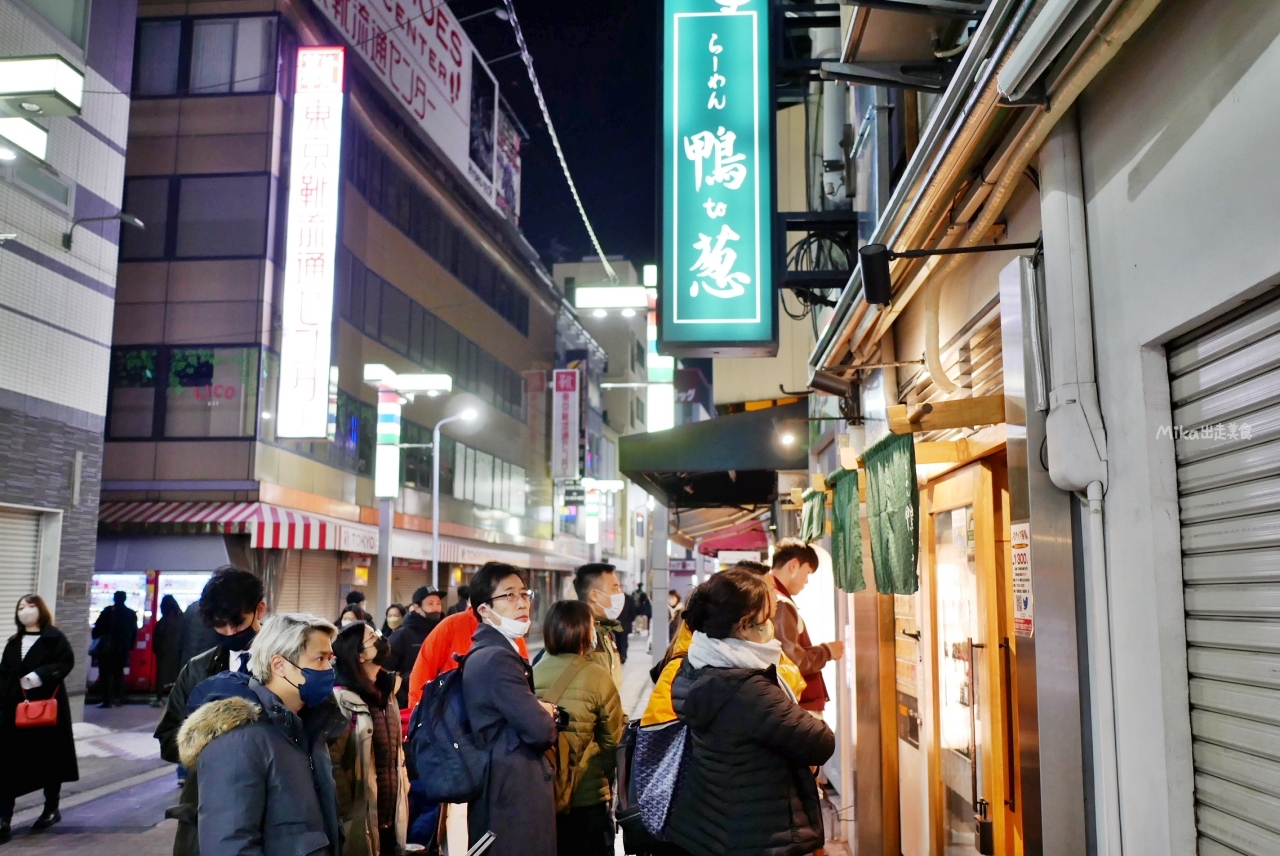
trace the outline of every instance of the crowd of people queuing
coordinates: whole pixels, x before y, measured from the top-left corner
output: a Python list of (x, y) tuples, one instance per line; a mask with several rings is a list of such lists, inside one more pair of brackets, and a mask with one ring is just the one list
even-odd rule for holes
[[(365, 610), (363, 593), (351, 592), (336, 622), (308, 614), (269, 614), (261, 579), (231, 566), (216, 571), (187, 615), (166, 597), (156, 629), (158, 692), (168, 694), (156, 735), (164, 759), (181, 765), (174, 856), (305, 856), (397, 856), (408, 852), (443, 853), (450, 821), (464, 820), (471, 843), (490, 837), (488, 856), (611, 856), (615, 851), (619, 751), (630, 731), (620, 692), (630, 630), (653, 615), (643, 588), (626, 595), (613, 565), (582, 565), (574, 576), (574, 600), (556, 602), (543, 611), (542, 650), (531, 662), (527, 643), (535, 598), (521, 569), (491, 561), (460, 588), (462, 608), (445, 609), (446, 594), (427, 585), (417, 589), (408, 605), (390, 604), (379, 623)], [(839, 643), (812, 644), (793, 600), (818, 564), (813, 549), (799, 542), (779, 542), (772, 567), (748, 561), (712, 576), (683, 599), (671, 591), (672, 633), (639, 729), (682, 723), (688, 730), (686, 760), (662, 833), (627, 851), (676, 856), (813, 854), (824, 846), (816, 771), (834, 752), (834, 736), (820, 717), (826, 695), (820, 668), (843, 653)], [(7, 840), (16, 797), (43, 788), (46, 804), (35, 828), (57, 824), (59, 788), (78, 776), (64, 679), (75, 665), (72, 651), (43, 600), (31, 594), (17, 602), (14, 635), (0, 658), (0, 736), (20, 777), (6, 777), (0, 790), (0, 844)], [(465, 805), (429, 805), (421, 797), (432, 770), (406, 763), (410, 715), (433, 683), (457, 668), (460, 695), (475, 743), (487, 754), (485, 781)], [(119, 702), (122, 690), (113, 654), (137, 633), (136, 619), (120, 593), (94, 624), (106, 706)], [(20, 702), (56, 699), (57, 722), (14, 737)]]

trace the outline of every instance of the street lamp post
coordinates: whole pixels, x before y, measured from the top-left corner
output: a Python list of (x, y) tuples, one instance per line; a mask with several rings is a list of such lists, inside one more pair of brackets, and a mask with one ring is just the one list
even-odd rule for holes
[(439, 571), (439, 485), (441, 430), (443, 425), (456, 421), (470, 421), (476, 418), (476, 410), (468, 409), (454, 416), (438, 421), (433, 431), (432, 454), (433, 465), (432, 480), (432, 578), (434, 585), (442, 591), (448, 591), (440, 577)]

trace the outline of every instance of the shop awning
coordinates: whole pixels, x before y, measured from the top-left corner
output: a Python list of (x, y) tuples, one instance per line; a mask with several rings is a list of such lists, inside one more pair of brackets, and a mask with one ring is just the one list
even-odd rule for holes
[(768, 549), (768, 541), (763, 522), (758, 519), (753, 519), (725, 531), (720, 532), (700, 543), (698, 547), (698, 552), (708, 556), (717, 556), (720, 551), (762, 551)]
[(342, 523), (310, 514), (256, 502), (115, 502), (102, 504), (99, 515), (99, 526), (109, 531), (141, 531), (162, 534), (248, 534), (253, 548), (335, 550), (339, 548)]
[(777, 470), (808, 470), (808, 404), (803, 401), (789, 405), (727, 415), (662, 431), (620, 437), (619, 444), (619, 470), (665, 504), (682, 508), (700, 508), (767, 505), (777, 499)]

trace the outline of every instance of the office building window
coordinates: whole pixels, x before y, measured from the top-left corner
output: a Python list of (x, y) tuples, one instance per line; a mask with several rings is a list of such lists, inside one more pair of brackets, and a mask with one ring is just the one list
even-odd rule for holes
[(59, 32), (81, 48), (85, 47), (86, 32), (89, 10), (89, 0), (24, 0), (27, 6), (38, 14)]
[(174, 20), (159, 21), (144, 21), (139, 24), (136, 53), (138, 57), (135, 76), (134, 95), (172, 95), (178, 93), (182, 28), (182, 22)]
[(165, 257), (166, 239), (168, 231), (168, 213), (171, 182), (169, 178), (142, 178), (129, 180), (126, 184), (123, 209), (137, 217), (146, 225), (146, 229), (121, 228), (121, 258), (126, 259), (161, 259)]
[(125, 438), (151, 438), (154, 429), (157, 377), (157, 348), (141, 348), (137, 349), (116, 349), (112, 355), (110, 395), (111, 400), (107, 423), (107, 435), (108, 439)]
[(645, 402), (643, 398), (637, 397), (635, 401), (636, 407), (636, 414), (638, 422), (642, 425), (646, 423), (645, 410)]
[(229, 176), (185, 177), (180, 180), (175, 253), (176, 258), (261, 257), (265, 256), (270, 175), (231, 175)]
[(194, 18), (141, 21), (138, 28), (134, 80), (134, 96), (217, 95), (275, 91), (277, 80), (277, 19), (274, 15), (236, 18)]
[(168, 381), (165, 397), (165, 438), (204, 437), (251, 437), (255, 435), (257, 410), (258, 348), (175, 348), (170, 351)]

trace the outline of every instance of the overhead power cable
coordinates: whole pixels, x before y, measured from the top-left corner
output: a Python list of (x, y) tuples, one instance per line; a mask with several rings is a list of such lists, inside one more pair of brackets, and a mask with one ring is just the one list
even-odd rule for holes
[(571, 174), (537, 77), (533, 66), (533, 62), (515, 11), (513, 0), (503, 0), (513, 29), (519, 50), (522, 57), (564, 175), (587, 232), (611, 283), (617, 284), (619, 280), (616, 272), (606, 257), (586, 212)]

